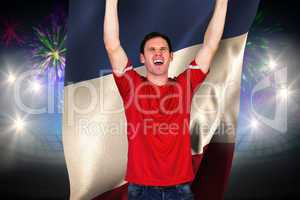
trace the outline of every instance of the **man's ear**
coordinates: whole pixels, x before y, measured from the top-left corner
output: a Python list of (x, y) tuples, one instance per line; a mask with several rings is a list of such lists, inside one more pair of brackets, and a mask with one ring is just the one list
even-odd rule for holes
[(172, 62), (173, 58), (173, 52), (171, 52), (170, 55), (170, 59)]
[(140, 61), (143, 65), (145, 62), (145, 58), (143, 53), (140, 53)]

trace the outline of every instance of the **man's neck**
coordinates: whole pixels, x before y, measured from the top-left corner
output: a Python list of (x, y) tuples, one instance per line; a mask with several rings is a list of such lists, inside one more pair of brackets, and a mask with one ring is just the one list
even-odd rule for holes
[(154, 84), (158, 86), (161, 86), (166, 84), (168, 80), (168, 76), (167, 75), (163, 75), (159, 76), (148, 73), (147, 76), (147, 80)]

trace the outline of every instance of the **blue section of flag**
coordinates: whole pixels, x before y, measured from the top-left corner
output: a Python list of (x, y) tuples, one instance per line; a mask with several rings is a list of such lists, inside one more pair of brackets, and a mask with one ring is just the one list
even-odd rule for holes
[[(158, 31), (170, 36), (174, 51), (196, 44), (202, 43), (206, 28), (213, 11), (215, 1), (211, 0), (149, 0), (145, 1), (137, 0), (119, 0), (120, 37), (122, 45), (135, 66), (139, 66), (139, 45), (145, 34), (154, 31)], [(67, 57), (67, 64), (65, 74), (65, 83), (66, 85), (95, 78), (110, 73), (110, 65), (104, 48), (103, 39), (103, 20), (104, 16), (105, 0), (70, 0), (67, 46), (68, 50)], [(229, 0), (228, 10), (223, 38), (228, 38), (247, 33), (253, 21), (260, 0)]]

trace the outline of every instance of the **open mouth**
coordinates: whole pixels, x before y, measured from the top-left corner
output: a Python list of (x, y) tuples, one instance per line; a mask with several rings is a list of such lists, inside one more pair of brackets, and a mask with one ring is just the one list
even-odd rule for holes
[(155, 59), (154, 62), (155, 65), (163, 65), (164, 63), (162, 59)]

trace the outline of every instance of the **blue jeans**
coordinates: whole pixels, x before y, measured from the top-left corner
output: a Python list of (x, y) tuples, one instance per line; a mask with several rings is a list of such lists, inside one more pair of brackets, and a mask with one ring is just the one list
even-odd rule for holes
[(128, 187), (128, 200), (194, 200), (192, 191), (191, 190), (190, 184), (183, 184), (177, 185), (173, 187), (161, 188), (153, 186), (147, 186), (134, 184), (129, 182)]

